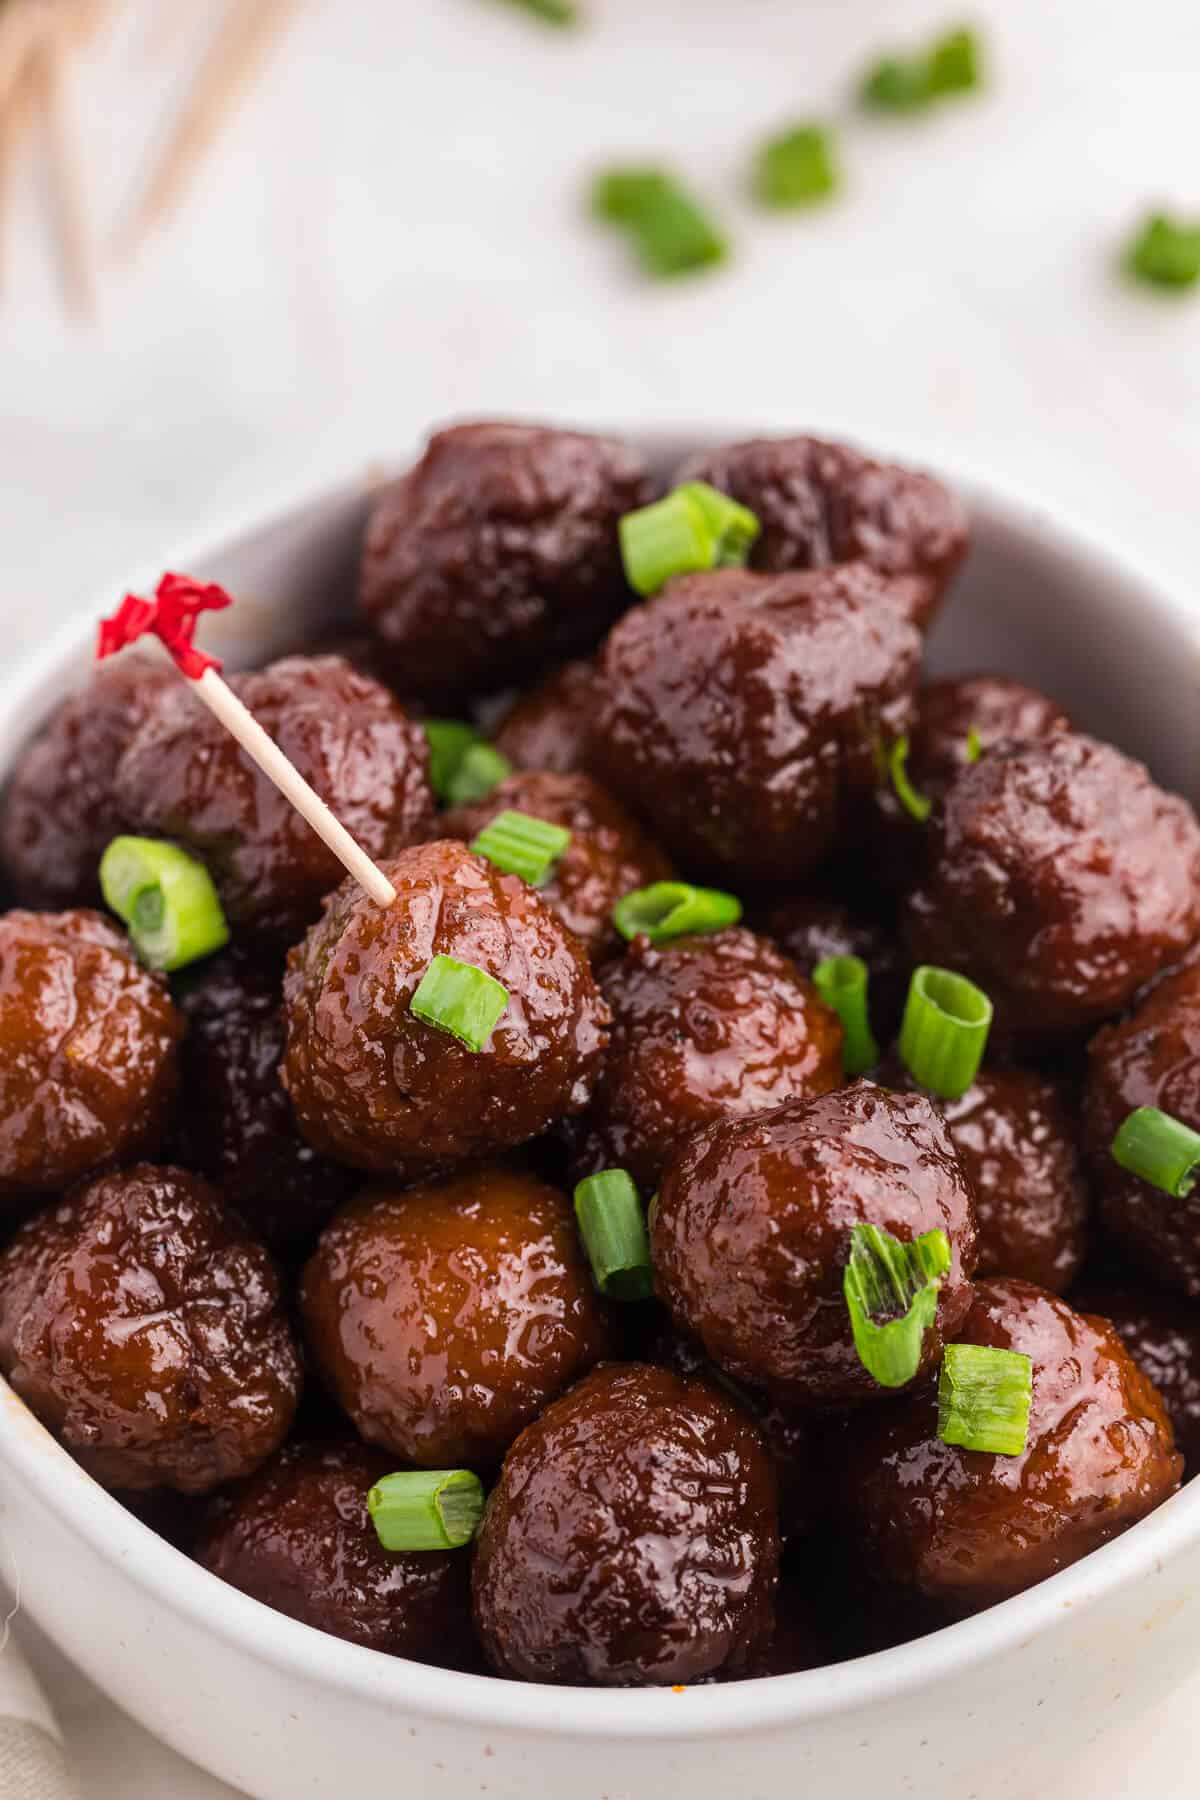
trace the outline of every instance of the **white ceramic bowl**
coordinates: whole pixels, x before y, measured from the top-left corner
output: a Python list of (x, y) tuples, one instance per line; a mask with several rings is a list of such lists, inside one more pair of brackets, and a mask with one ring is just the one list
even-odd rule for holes
[[(528, 1800), (531, 1792), (582, 1800), (636, 1800), (673, 1792), (694, 1800), (776, 1800), (782, 1793), (855, 1800), (914, 1792), (926, 1800), (1039, 1800), (1077, 1795), (1081, 1754), (1126, 1729), (1200, 1660), (1200, 1482), (1125, 1535), (1044, 1585), (973, 1619), (896, 1650), (806, 1674), (677, 1692), (541, 1688), (448, 1673), (355, 1648), (289, 1620), (219, 1582), (156, 1536), (85, 1476), (0, 1381), (0, 1522), (26, 1610), (102, 1689), (176, 1749), (262, 1800), (414, 1793), (428, 1800)], [(1042, 514), (943, 470), (974, 508), (974, 550), (932, 649), (937, 669), (996, 667), (1033, 679), (1063, 699), (1081, 723), (1148, 760), (1161, 781), (1200, 800), (1200, 612), (1146, 584), (1132, 569)], [(362, 485), (324, 496), (182, 564), (241, 596), (234, 615), (206, 622), (205, 638), (236, 663), (283, 647), (348, 601), (367, 491)], [(40, 660), (2, 676), (0, 769), (57, 696), (86, 671), (95, 616), (118, 597), (112, 593)], [(735, 434), (642, 439), (665, 468), (682, 452)]]

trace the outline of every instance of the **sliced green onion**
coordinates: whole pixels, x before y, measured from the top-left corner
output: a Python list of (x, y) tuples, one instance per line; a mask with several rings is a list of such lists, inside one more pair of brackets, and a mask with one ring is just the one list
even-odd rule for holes
[(481, 1051), (508, 1005), (510, 996), (504, 986), (481, 969), (440, 953), (434, 957), (412, 997), (409, 1010), (420, 1020), (456, 1038), (475, 1054)]
[(910, 746), (908, 737), (903, 735), (893, 742), (887, 752), (887, 766), (892, 785), (897, 797), (908, 813), (919, 823), (924, 823), (928, 818), (932, 809), (932, 803), (928, 797), (922, 795), (912, 786), (907, 773), (907, 761)]
[(752, 190), (759, 203), (774, 208), (787, 209), (805, 207), (827, 199), (838, 187), (838, 172), (834, 156), (831, 132), (819, 125), (802, 125), (770, 138), (759, 149), (752, 172)]
[(569, 847), (572, 833), (566, 828), (516, 810), (505, 810), (499, 814), (476, 836), (470, 847), (473, 852), (484, 857), (502, 871), (519, 875), (531, 886), (541, 886), (548, 878), (555, 863)]
[(1181, 1199), (1190, 1196), (1200, 1172), (1200, 1134), (1173, 1116), (1153, 1107), (1141, 1107), (1131, 1112), (1122, 1123), (1112, 1142), (1111, 1155), (1121, 1167), (1166, 1193)]
[(103, 853), (98, 871), (105, 904), (125, 923), (132, 941), (144, 961), (154, 969), (172, 972), (216, 951), (228, 942), (230, 934), (212, 879), (204, 865), (170, 842), (122, 835), (112, 840)]
[(898, 1044), (900, 1056), (910, 1074), (922, 1086), (943, 1099), (960, 1098), (974, 1080), (982, 1060), (993, 1016), (993, 1006), (987, 995), (963, 975), (938, 967), (923, 964), (914, 971), (911, 979)]
[(1006, 1349), (963, 1343), (946, 1346), (939, 1376), (937, 1434), (943, 1442), (976, 1451), (1019, 1457), (1026, 1449), (1032, 1400), (1032, 1363), (1029, 1356)]
[(430, 751), (430, 782), (436, 797), (447, 804), (449, 784), (468, 750), (482, 741), (481, 736), (473, 726), (463, 721), (444, 719), (427, 719), (420, 722)]
[(468, 746), (445, 785), (445, 803), (452, 807), (472, 804), (485, 798), (512, 772), (512, 764), (506, 756), (490, 744), (480, 741)]
[(857, 1353), (863, 1365), (879, 1384), (891, 1388), (906, 1385), (918, 1371), (926, 1331), (934, 1322), (941, 1282), (951, 1265), (950, 1242), (944, 1230), (931, 1230), (908, 1244), (875, 1225), (859, 1224), (850, 1232), (850, 1250), (842, 1284)]
[(509, 0), (510, 3), (548, 23), (559, 26), (572, 26), (580, 20), (578, 10), (571, 0)]
[(846, 1074), (853, 1077), (874, 1066), (879, 1060), (879, 1047), (870, 1027), (868, 998), (869, 970), (864, 960), (855, 955), (837, 955), (824, 958), (812, 971), (812, 980), (823, 1000), (838, 1013), (844, 1032), (843, 1057)]
[(973, 764), (978, 761), (982, 754), (983, 748), (982, 740), (976, 727), (972, 726), (967, 730), (965, 746), (965, 759), (968, 764)]
[(666, 170), (647, 168), (618, 168), (603, 173), (592, 183), (591, 206), (594, 216), (619, 225), (628, 233), (630, 244), (646, 272), (657, 278), (670, 278), (719, 263), (727, 258), (728, 244), (722, 232), (691, 194)]
[(641, 596), (655, 594), (673, 575), (710, 569), (716, 565), (718, 540), (706, 514), (695, 498), (677, 489), (660, 500), (621, 516), (618, 531), (623, 565), (629, 585)]
[(403, 1471), (384, 1476), (367, 1492), (366, 1505), (382, 1548), (391, 1552), (434, 1551), (461, 1548), (472, 1540), (484, 1510), (484, 1490), (478, 1477), (471, 1471), (461, 1469), (449, 1471)]
[(686, 934), (715, 932), (738, 922), (742, 915), (742, 904), (731, 894), (676, 881), (662, 881), (624, 895), (611, 910), (613, 923), (620, 934), (628, 940), (644, 934), (656, 945)]
[(968, 29), (959, 28), (936, 40), (930, 48), (927, 61), (927, 78), (930, 94), (934, 98), (971, 91), (981, 86), (983, 77), (981, 46), (978, 36)]
[(1126, 271), (1147, 285), (1179, 290), (1192, 287), (1200, 277), (1200, 224), (1182, 223), (1163, 213), (1147, 215), (1124, 253)]
[(752, 511), (706, 482), (690, 480), (673, 491), (685, 495), (699, 506), (716, 538), (715, 567), (745, 566), (751, 549), (761, 532), (760, 521)]
[(596, 1284), (602, 1293), (615, 1300), (634, 1301), (648, 1298), (652, 1292), (652, 1273), (646, 1220), (636, 1185), (625, 1170), (613, 1168), (583, 1179), (574, 1190), (574, 1206), (580, 1233), (590, 1261)]
[(867, 70), (860, 83), (859, 98), (862, 104), (870, 109), (891, 112), (913, 112), (925, 109), (932, 100), (929, 84), (928, 70), (922, 59), (888, 56), (881, 59)]

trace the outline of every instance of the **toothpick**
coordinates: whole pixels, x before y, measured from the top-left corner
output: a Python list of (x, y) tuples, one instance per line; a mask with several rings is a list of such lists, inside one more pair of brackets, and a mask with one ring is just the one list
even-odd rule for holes
[(5, 88), (0, 88), (0, 289), (4, 287), (7, 271), (7, 225), (12, 196), (12, 182), (21, 141), (27, 129), (34, 99), (33, 67), (31, 62), (21, 67)]
[(153, 602), (128, 594), (116, 614), (101, 623), (97, 647), (98, 659), (113, 654), (148, 632), (161, 640), (182, 677), (262, 772), (275, 784), (373, 901), (386, 908), (398, 897), (392, 884), (222, 678), (219, 661), (194, 647), (193, 637), (199, 613), (227, 608), (233, 601), (223, 588), (169, 573), (160, 580)]
[(152, 228), (161, 223), (177, 205), (189, 181), (239, 99), (298, 8), (299, 0), (230, 0), (223, 21), (205, 57), (187, 102), (122, 240), (121, 248), (132, 253)]

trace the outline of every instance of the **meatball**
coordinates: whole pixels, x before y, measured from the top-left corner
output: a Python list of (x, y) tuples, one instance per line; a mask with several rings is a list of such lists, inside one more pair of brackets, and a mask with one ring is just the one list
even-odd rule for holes
[(710, 1361), (697, 1341), (666, 1325), (651, 1344), (647, 1360), (691, 1379), (707, 1380), (725, 1392), (754, 1420), (774, 1468), (778, 1491), (780, 1532), (783, 1539), (801, 1536), (811, 1529), (824, 1510), (824, 1488), (821, 1453), (814, 1443), (810, 1415), (793, 1412), (766, 1395), (736, 1385)]
[(419, 1467), (495, 1466), (522, 1427), (609, 1348), (607, 1322), (584, 1258), (570, 1205), (561, 1193), (524, 1172), (493, 1165), (401, 1192), (374, 1188), (343, 1209), (327, 1227), (302, 1276), (300, 1306), (313, 1363), (363, 1437)]
[(232, 949), (206, 962), (179, 997), (189, 1027), (181, 1055), (181, 1102), (173, 1139), (179, 1160), (214, 1180), (226, 1199), (269, 1247), (281, 1253), (308, 1246), (320, 1225), (354, 1189), (356, 1176), (318, 1154), (299, 1133), (278, 1075), (284, 1048), (281, 967)]
[(176, 1084), (177, 1045), (185, 1027), (162, 978), (142, 968), (123, 933), (97, 912), (81, 909), (52, 915), (15, 911), (0, 916), (0, 1196), (57, 1193), (105, 1163), (153, 1152), (161, 1141)]
[(1184, 1197), (1170, 1195), (1119, 1166), (1111, 1155), (1112, 1141), (1129, 1112), (1144, 1106), (1157, 1107), (1200, 1131), (1200, 964), (1190, 964), (1160, 982), (1130, 1016), (1101, 1030), (1089, 1045), (1089, 1068), (1084, 1107), (1085, 1140), (1103, 1225), (1116, 1244), (1154, 1278), (1194, 1299), (1200, 1298), (1200, 1186)]
[(869, 976), (869, 1008), (872, 1027), (881, 1043), (890, 1040), (899, 1029), (910, 975), (909, 965), (894, 934), (879, 924), (855, 916), (838, 901), (815, 895), (795, 895), (778, 899), (755, 916), (755, 927), (771, 940), (808, 976), (820, 962), (830, 957), (857, 956), (867, 965)]
[[(594, 983), (585, 952), (538, 895), (516, 876), (502, 874), (456, 842), (440, 841), (421, 846), (384, 865), (399, 899), (383, 910), (349, 880), (330, 898), (323, 918), (291, 953), (284, 988), (288, 1036), (283, 1075), (300, 1128), (316, 1149), (354, 1166), (385, 1174), (482, 1157), (539, 1135), (560, 1117), (584, 1108), (596, 1083), (608, 1039), (609, 1009)], [(501, 984), (509, 995), (508, 1005), (481, 1051), (474, 1053), (452, 1036), (413, 1015), (409, 1003), (435, 956), (442, 954), (474, 966)]]
[(843, 1513), (857, 1556), (886, 1581), (910, 1588), (965, 1615), (1006, 1598), (1065, 1568), (1145, 1516), (1178, 1488), (1182, 1465), (1160, 1397), (1106, 1322), (1077, 1313), (1062, 1300), (1020, 1280), (994, 1280), (980, 1284), (958, 1340), (1019, 1352), (1032, 1361), (1033, 1395), (1027, 1448), (1015, 1458), (946, 1445), (937, 1435), (938, 1403), (935, 1383), (867, 1416), (846, 1437), (840, 1488)]
[(1013, 678), (1000, 675), (982, 674), (944, 678), (930, 682), (919, 692), (917, 719), (912, 736), (909, 770), (917, 786), (927, 795), (940, 790), (973, 760), (970, 736), (974, 732), (980, 752), (1006, 739), (1028, 741), (1070, 729), (1070, 719), (1051, 697)]
[[(932, 1098), (947, 1124), (973, 1190), (978, 1231), (978, 1276), (1016, 1276), (1058, 1294), (1066, 1291), (1078, 1275), (1086, 1252), (1089, 1199), (1073, 1122), (1061, 1085), (1037, 1071), (1014, 1067), (981, 1068), (973, 1084), (956, 1100)], [(897, 1062), (887, 1065), (888, 1084), (911, 1090), (917, 1086)]]
[(590, 660), (575, 660), (562, 666), (533, 689), (521, 696), (502, 717), (492, 737), (496, 747), (517, 768), (569, 773), (586, 770), (592, 712), (594, 704), (595, 668)]
[(957, 776), (933, 817), (930, 864), (907, 903), (906, 932), (913, 960), (959, 968), (981, 984), (996, 1005), (998, 1029), (1037, 1039), (1080, 1032), (1122, 1008), (1144, 982), (1180, 955), (1200, 932), (1200, 825), (1187, 802), (1156, 787), (1143, 766), (1089, 737), (1062, 732), (1029, 743), (1003, 742)]
[(945, 1125), (927, 1098), (896, 1093), (863, 1081), (811, 1100), (790, 1100), (767, 1114), (718, 1122), (688, 1139), (665, 1170), (651, 1234), (657, 1290), (680, 1328), (698, 1338), (715, 1363), (734, 1377), (793, 1406), (842, 1406), (877, 1398), (884, 1392), (858, 1358), (843, 1294), (843, 1278), (853, 1226), (871, 1223), (907, 1242), (940, 1227), (949, 1237), (953, 1261), (939, 1293), (935, 1324), (926, 1334), (921, 1367), (932, 1368), (969, 1310), (977, 1233), (969, 1183)]
[(671, 876), (672, 869), (663, 855), (614, 799), (587, 775), (529, 771), (515, 774), (500, 783), (483, 801), (447, 813), (441, 822), (444, 835), (469, 842), (503, 810), (516, 810), (571, 830), (571, 842), (538, 892), (549, 907), (594, 957), (618, 947), (622, 941), (611, 920), (612, 908), (625, 894)]
[(517, 423), (481, 422), (461, 425), (433, 435), (420, 462), (376, 496), (364, 542), (360, 584), (361, 607), (407, 690), (432, 697), (492, 690), (537, 671), (545, 662), (589, 649), (631, 598), (623, 577), (617, 531), (619, 517), (648, 500), (650, 489), (645, 461), (631, 446), (601, 437)]
[(1141, 1372), (1156, 1388), (1171, 1420), (1177, 1445), (1192, 1474), (1200, 1467), (1200, 1317), (1185, 1301), (1154, 1289), (1087, 1283), (1071, 1295), (1072, 1303), (1078, 1311), (1099, 1315), (1111, 1324)]
[(389, 1553), (381, 1545), (365, 1505), (369, 1489), (395, 1467), (388, 1455), (354, 1443), (291, 1443), (240, 1487), (212, 1500), (195, 1549), (197, 1560), (220, 1578), (254, 1598), (310, 1626), (366, 1648), (451, 1668), (471, 1667), (477, 1661), (470, 1614), (470, 1557), (460, 1551)]
[(913, 621), (924, 627), (931, 619), (968, 546), (968, 521), (962, 505), (945, 487), (927, 475), (880, 463), (847, 446), (797, 437), (755, 440), (724, 446), (690, 457), (674, 479), (703, 479), (754, 511), (763, 529), (750, 557), (754, 567), (773, 572), (799, 570), (863, 560), (887, 576), (909, 577)]
[(656, 599), (634, 609), (614, 628), (601, 652), (590, 767), (625, 802), (651, 820), (665, 847), (689, 873), (714, 873), (738, 880), (796, 882), (828, 856), (875, 785), (877, 745), (906, 731), (911, 717), (921, 640), (889, 593), (889, 583), (863, 563), (844, 568), (772, 577), (725, 569), (674, 579)]
[(281, 1445), (290, 1427), (300, 1389), (299, 1356), (283, 1309), (280, 1277), (267, 1251), (242, 1232), (207, 1182), (180, 1169), (141, 1164), (97, 1178), (23, 1226), (0, 1257), (0, 1366), (16, 1391), (92, 1475), (106, 1486), (134, 1490), (165, 1485), (197, 1495), (253, 1470)]
[(771, 1635), (779, 1553), (774, 1478), (759, 1436), (741, 1411), (706, 1384), (639, 1363), (600, 1368), (556, 1402), (515, 1442), (489, 1500), (479, 1534), (473, 1582), (476, 1627), (489, 1662), (502, 1675), (557, 1684), (630, 1685), (678, 1684), (745, 1668), (766, 1650)]
[[(254, 766), (235, 740), (182, 683), (167, 690), (120, 760), (116, 776), (117, 803), (132, 829), (169, 836), (207, 862), (230, 924), (291, 943), (320, 912), (320, 899), (342, 879), (342, 865), (274, 784)], [(425, 736), (382, 685), (356, 672), (340, 657), (294, 656), (230, 681), (237, 694), (369, 855), (379, 859), (433, 835), (434, 813)]]
[(56, 908), (100, 902), (98, 865), (105, 847), (124, 827), (113, 792), (116, 767), (125, 749), (163, 691), (178, 686), (178, 676), (166, 662), (132, 653), (101, 664), (84, 688), (64, 699), (15, 764), (0, 807), (0, 861), (17, 900), (28, 906)]
[(712, 934), (683, 937), (656, 948), (646, 937), (636, 938), (624, 957), (600, 970), (599, 983), (612, 1011), (612, 1042), (590, 1109), (568, 1128), (575, 1177), (613, 1166), (624, 1167), (645, 1194), (652, 1191), (673, 1148), (695, 1128), (719, 1119), (760, 1112), (785, 1100), (825, 1093), (843, 1081), (841, 1022), (792, 962), (764, 939), (735, 926)]

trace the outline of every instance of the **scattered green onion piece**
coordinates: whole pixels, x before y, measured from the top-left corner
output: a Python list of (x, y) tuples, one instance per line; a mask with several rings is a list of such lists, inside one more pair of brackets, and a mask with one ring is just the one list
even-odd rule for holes
[(482, 970), (444, 954), (434, 956), (412, 997), (409, 1010), (420, 1020), (456, 1038), (475, 1054), (481, 1051), (508, 1005), (510, 996), (504, 986)]
[(570, 26), (579, 23), (579, 11), (571, 0), (509, 0), (510, 3), (546, 22), (558, 26)]
[(1168, 1194), (1183, 1200), (1191, 1194), (1200, 1170), (1200, 1134), (1173, 1116), (1154, 1107), (1141, 1107), (1131, 1112), (1122, 1123), (1112, 1142), (1111, 1155), (1121, 1167)]
[(699, 507), (716, 538), (715, 567), (745, 566), (751, 550), (761, 531), (760, 521), (751, 510), (704, 481), (689, 481), (673, 491), (686, 495)]
[(365, 1503), (382, 1547), (389, 1552), (439, 1551), (464, 1547), (472, 1540), (484, 1510), (484, 1492), (480, 1480), (472, 1471), (462, 1470), (406, 1471), (385, 1475), (368, 1491)]
[(1200, 225), (1180, 223), (1163, 213), (1148, 215), (1138, 229), (1125, 253), (1124, 260), (1127, 271), (1134, 277), (1147, 285), (1178, 290), (1194, 286), (1200, 277)]
[(666, 170), (647, 168), (617, 168), (600, 174), (591, 185), (591, 209), (595, 216), (625, 228), (632, 248), (648, 274), (660, 279), (692, 272), (725, 260), (728, 253), (727, 239), (694, 198)]
[(489, 743), (478, 741), (467, 748), (458, 762), (445, 786), (444, 796), (446, 804), (452, 807), (471, 804), (486, 798), (512, 771), (512, 765), (508, 758)]
[(731, 894), (676, 881), (662, 881), (624, 895), (613, 908), (612, 919), (617, 931), (628, 940), (644, 934), (656, 945), (686, 934), (715, 932), (738, 922), (742, 915), (741, 903)]
[(644, 597), (655, 593), (674, 575), (714, 568), (718, 549), (717, 534), (696, 498), (678, 489), (658, 501), (621, 516), (618, 526), (619, 541), (626, 578), (633, 590)]
[(924, 823), (928, 818), (932, 809), (932, 802), (913, 787), (907, 773), (907, 760), (909, 752), (909, 738), (902, 735), (894, 741), (887, 752), (887, 766), (893, 788), (899, 800), (911, 817), (919, 823)]
[(942, 1278), (951, 1266), (951, 1246), (944, 1230), (929, 1230), (912, 1243), (905, 1243), (875, 1225), (859, 1224), (850, 1232), (850, 1252), (844, 1275), (843, 1290), (859, 1360), (879, 1384), (894, 1389), (912, 1380), (920, 1364), (925, 1332), (933, 1325)]
[(106, 904), (123, 921), (140, 956), (152, 968), (171, 973), (215, 952), (228, 942), (230, 934), (212, 879), (204, 865), (170, 842), (122, 835), (109, 842), (98, 867), (101, 889)]
[(625, 1170), (613, 1168), (583, 1179), (574, 1190), (574, 1206), (580, 1232), (598, 1289), (609, 1298), (621, 1301), (636, 1301), (651, 1297), (653, 1282), (646, 1220), (637, 1188)]
[(754, 163), (752, 174), (752, 190), (756, 199), (765, 206), (781, 209), (802, 208), (824, 200), (836, 191), (839, 181), (831, 133), (820, 125), (802, 125), (772, 137), (761, 146)]
[(944, 1442), (971, 1450), (1012, 1457), (1022, 1455), (1027, 1444), (1032, 1398), (1032, 1363), (1029, 1356), (1006, 1349), (963, 1343), (945, 1347), (938, 1385), (938, 1437)]
[(900, 1057), (913, 1078), (929, 1091), (944, 1099), (955, 1099), (964, 1094), (974, 1080), (982, 1060), (993, 1016), (993, 1005), (986, 994), (964, 976), (936, 966), (921, 965), (912, 973), (898, 1044)]
[(862, 104), (873, 110), (902, 113), (924, 110), (931, 100), (927, 67), (920, 58), (904, 58), (890, 56), (881, 59), (866, 72), (859, 87), (859, 97)]
[(933, 98), (971, 91), (981, 86), (983, 77), (981, 47), (978, 36), (968, 29), (960, 28), (945, 35), (934, 42), (928, 53), (927, 78), (930, 93)]
[(824, 959), (813, 969), (812, 980), (823, 1000), (838, 1013), (844, 1032), (843, 1058), (846, 1074), (853, 1077), (874, 1066), (879, 1060), (879, 1047), (870, 1027), (868, 998), (869, 986), (869, 970), (864, 960), (855, 955), (835, 955)]
[(468, 750), (482, 741), (480, 734), (473, 726), (463, 721), (444, 719), (427, 719), (420, 722), (430, 750), (430, 782), (436, 796), (442, 802), (446, 801), (450, 782)]
[(547, 880), (555, 863), (567, 849), (571, 840), (571, 832), (566, 828), (510, 808), (500, 813), (476, 836), (470, 847), (473, 852), (484, 857), (500, 870), (521, 876), (530, 886), (539, 887)]
[(983, 749), (983, 744), (979, 733), (975, 727), (971, 726), (966, 734), (965, 757), (967, 764), (974, 764), (980, 759)]

